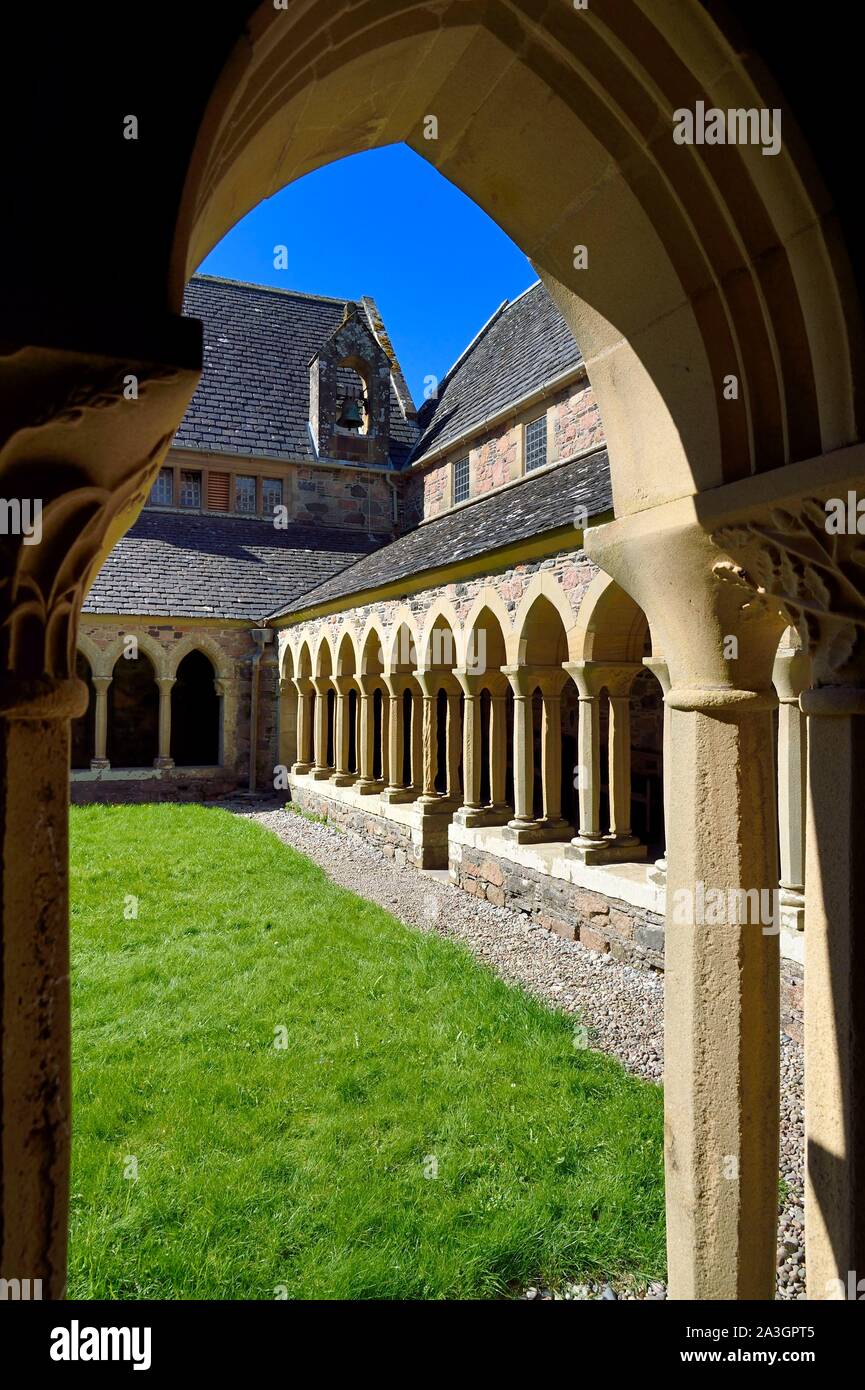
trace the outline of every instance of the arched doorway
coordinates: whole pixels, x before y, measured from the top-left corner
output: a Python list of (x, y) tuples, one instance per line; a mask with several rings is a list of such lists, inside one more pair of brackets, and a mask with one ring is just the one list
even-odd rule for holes
[(188, 652), (179, 664), (171, 694), (171, 756), (178, 767), (219, 765), (220, 760), (220, 724), (221, 700), (215, 689), (215, 675), (213, 667), (207, 656), (198, 649)]
[(158, 753), (159, 694), (152, 662), (146, 653), (139, 651), (135, 657), (120, 656), (114, 666), (112, 680), (108, 692), (108, 759), (114, 768), (140, 768), (153, 766)]

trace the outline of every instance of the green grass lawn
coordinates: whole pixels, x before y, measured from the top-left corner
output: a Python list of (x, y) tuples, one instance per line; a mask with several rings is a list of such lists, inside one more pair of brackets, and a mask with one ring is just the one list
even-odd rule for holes
[(92, 1298), (478, 1298), (495, 1296), (542, 1277), (554, 1285), (567, 1276), (663, 1276), (662, 1111), (660, 1089), (628, 1076), (615, 1061), (574, 1046), (574, 1023), (494, 978), (459, 945), (406, 928), (381, 909), (333, 885), (317, 867), (258, 826), (211, 807), (155, 806), (74, 808), (71, 812), (74, 1108), (70, 1296)]

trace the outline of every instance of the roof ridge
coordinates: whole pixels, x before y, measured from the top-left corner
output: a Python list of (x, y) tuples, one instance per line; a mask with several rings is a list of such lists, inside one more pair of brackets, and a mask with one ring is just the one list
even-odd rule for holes
[(251, 289), (283, 296), (336, 304), (344, 306), (348, 303), (357, 302), (347, 298), (289, 289), (236, 279), (232, 277), (218, 276), (197, 272), (189, 280), (189, 285), (194, 281), (200, 281)]

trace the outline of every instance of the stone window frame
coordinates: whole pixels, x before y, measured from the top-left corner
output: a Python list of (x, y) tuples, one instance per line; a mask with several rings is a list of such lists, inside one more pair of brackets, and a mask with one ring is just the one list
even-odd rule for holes
[[(471, 454), (470, 452), (452, 461), (451, 468), (451, 505), (455, 506), (469, 500), (471, 496)], [(465, 473), (464, 477), (457, 471), (465, 464)], [(465, 488), (464, 494), (460, 495), (464, 482)]]
[[(548, 412), (546, 408), (541, 414), (525, 422), (523, 426), (522, 470), (524, 474), (537, 471), (546, 466), (550, 459)], [(530, 441), (529, 431), (538, 426), (538, 434), (539, 445)], [(532, 453), (539, 449), (542, 456), (536, 461), (532, 461)]]

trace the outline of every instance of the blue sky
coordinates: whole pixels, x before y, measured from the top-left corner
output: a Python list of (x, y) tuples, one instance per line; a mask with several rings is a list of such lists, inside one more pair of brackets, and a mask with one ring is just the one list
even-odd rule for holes
[[(423, 400), (423, 378), (430, 373), (440, 378), (503, 299), (513, 299), (537, 278), (525, 256), (495, 223), (469, 199), (406, 146), (396, 145), (349, 157), (310, 174), (252, 210), (212, 251), (200, 268), (203, 272), (286, 288), (349, 298), (372, 295), (381, 311), (417, 405)], [(284, 244), (288, 250), (288, 269), (275, 270), (273, 247)]]

